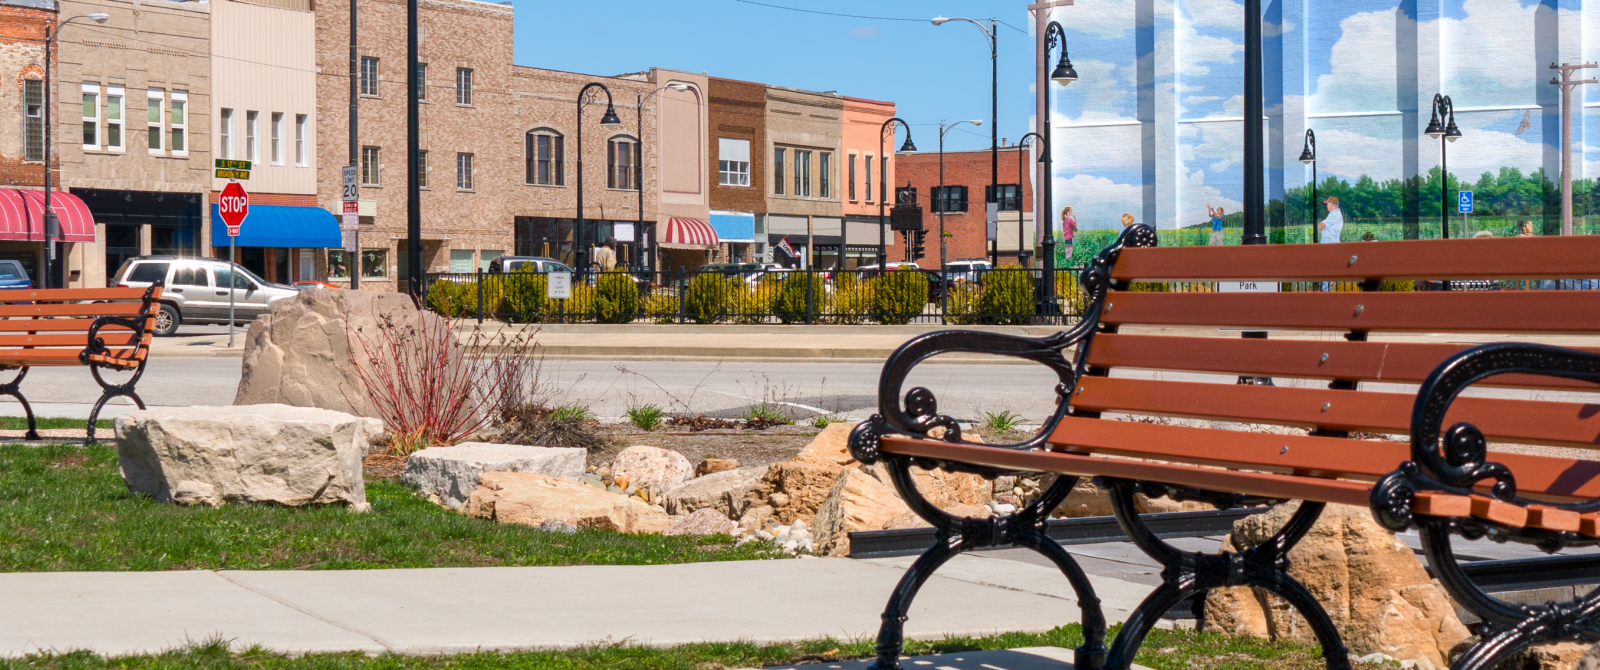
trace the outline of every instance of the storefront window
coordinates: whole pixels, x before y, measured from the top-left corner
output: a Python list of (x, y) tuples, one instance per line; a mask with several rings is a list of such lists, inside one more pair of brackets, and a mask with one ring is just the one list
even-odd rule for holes
[(349, 256), (347, 252), (341, 249), (330, 249), (328, 252), (328, 277), (331, 279), (347, 279), (350, 277), (349, 266)]
[(361, 270), (363, 278), (371, 278), (382, 279), (387, 277), (387, 249), (363, 249), (361, 253)]

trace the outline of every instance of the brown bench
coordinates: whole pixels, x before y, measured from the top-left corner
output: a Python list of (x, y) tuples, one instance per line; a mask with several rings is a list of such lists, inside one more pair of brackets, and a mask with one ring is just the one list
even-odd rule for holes
[[(1338, 632), (1318, 602), (1287, 571), (1287, 553), (1309, 530), (1327, 502), (1370, 506), (1375, 518), (1393, 531), (1418, 527), (1429, 565), (1455, 600), (1481, 618), (1480, 639), (1453, 668), (1492, 668), (1533, 642), (1600, 639), (1600, 592), (1545, 606), (1516, 605), (1490, 596), (1463, 573), (1451, 546), (1450, 535), (1533, 544), (1546, 550), (1600, 544), (1600, 460), (1487, 450), (1488, 441), (1600, 449), (1600, 405), (1547, 399), (1550, 392), (1595, 392), (1600, 381), (1600, 351), (1500, 341), (1480, 345), (1372, 340), (1373, 333), (1428, 333), (1522, 337), (1600, 334), (1600, 291), (1387, 292), (1381, 281), (1600, 278), (1600, 237), (1536, 238), (1209, 248), (1155, 248), (1154, 230), (1131, 227), (1083, 273), (1091, 304), (1077, 327), (1044, 339), (955, 331), (924, 335), (905, 344), (885, 364), (878, 414), (852, 434), (851, 451), (862, 462), (884, 461), (911, 508), (935, 526), (940, 539), (908, 571), (888, 604), (878, 642), (878, 668), (898, 668), (902, 623), (918, 588), (939, 565), (966, 549), (1003, 545), (1028, 546), (1052, 558), (1078, 591), (1086, 640), (1077, 657), (1082, 668), (1128, 668), (1144, 637), (1168, 608), (1217, 587), (1248, 585), (1276, 593), (1299, 610), (1316, 630), (1328, 668), (1351, 667)], [(1060, 378), (1058, 408), (1037, 437), (1014, 446), (963, 443), (956, 420), (939, 414), (931, 391), (913, 388), (900, 405), (901, 386), (912, 366), (936, 354), (975, 351), (1026, 358), (1051, 367)], [(1104, 624), (1091, 585), (1068, 553), (1043, 535), (1042, 523), (1081, 477), (1095, 477), (1108, 488), (1117, 520), (1133, 542), (1163, 565), (1163, 583), (1132, 614), (1109, 649), (1103, 646)], [(1302, 506), (1274, 539), (1237, 554), (1211, 555), (1178, 550), (1152, 534), (1135, 509), (1135, 493), (1205, 501), (1225, 507), (1303, 500)], [(917, 493), (909, 469), (912, 465), (978, 473), (1042, 472), (1062, 475), (1035, 502), (1004, 518), (960, 519), (938, 510)], [(1220, 282), (1359, 282), (1360, 292), (1221, 293), (1132, 291), (1135, 282)], [(1170, 424), (1120, 420), (1139, 415), (1293, 427), (1291, 434), (1225, 429), (1204, 421)], [(1194, 328), (1278, 331), (1269, 339), (1195, 336)], [(1409, 435), (1410, 443), (1351, 437), (1354, 432)], [(1376, 383), (1421, 386), (1417, 392), (1360, 388)], [(1457, 396), (1474, 385), (1504, 388), (1493, 395)], [(1277, 378), (1277, 385), (1235, 384), (1238, 378)], [(1169, 373), (1212, 373), (1214, 383)], [(1185, 337), (1159, 327), (1189, 327)]]
[[(87, 366), (103, 392), (88, 418), (87, 437), (91, 444), (95, 439), (95, 421), (106, 402), (115, 396), (128, 396), (143, 410), (144, 404), (134, 390), (148, 359), (161, 290), (159, 285), (143, 288), (0, 290), (0, 370), (18, 370), (16, 377), (0, 386), (0, 393), (18, 398), (28, 418), (27, 440), (39, 440), (33, 410), (19, 388), (31, 367), (54, 366)], [(102, 369), (133, 373), (122, 383), (108, 383), (101, 375)]]

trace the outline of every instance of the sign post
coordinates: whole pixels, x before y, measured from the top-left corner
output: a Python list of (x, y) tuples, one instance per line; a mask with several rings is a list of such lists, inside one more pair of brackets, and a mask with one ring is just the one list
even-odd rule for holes
[(359, 253), (359, 202), (358, 169), (354, 164), (342, 167), (342, 229), (345, 233), (345, 250), (349, 256), (350, 280), (350, 288), (354, 290), (359, 289), (360, 264)]
[(235, 263), (237, 239), (242, 223), (248, 215), (249, 207), (249, 198), (247, 193), (237, 181), (231, 181), (223, 190), (219, 199), (219, 212), (226, 225), (230, 240), (230, 251), (229, 262), (230, 266), (228, 291), (230, 299), (229, 312), (229, 348), (234, 346), (235, 287), (239, 285), (236, 275), (238, 267)]
[(1463, 229), (1463, 236), (1467, 236), (1468, 231), (1467, 227), (1470, 221), (1470, 215), (1473, 211), (1474, 205), (1474, 191), (1463, 190), (1459, 192), (1458, 212), (1464, 216)]
[(547, 299), (556, 299), (558, 303), (558, 322), (564, 310), (564, 302), (571, 297), (571, 289), (572, 273), (563, 271), (553, 271), (546, 274), (547, 282)]

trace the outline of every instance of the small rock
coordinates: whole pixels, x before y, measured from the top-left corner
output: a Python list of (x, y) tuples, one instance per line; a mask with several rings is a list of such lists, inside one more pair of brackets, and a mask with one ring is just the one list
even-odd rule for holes
[(1016, 511), (1017, 507), (1015, 505), (1003, 503), (996, 501), (991, 501), (988, 505), (993, 512), (997, 515), (1003, 515), (1010, 514)]
[(805, 521), (797, 519), (790, 526), (791, 532), (796, 531), (802, 531), (807, 530), (808, 527)]
[(617, 475), (612, 477), (612, 484), (620, 488), (626, 489), (630, 488), (630, 479), (624, 475)]
[(603, 465), (592, 471), (597, 473), (600, 478), (610, 478), (612, 474), (611, 469), (609, 465)]
[(739, 467), (739, 461), (732, 459), (709, 458), (701, 461), (695, 468), (694, 475), (698, 477), (725, 471), (734, 470)]
[(634, 496), (640, 489), (635, 486), (626, 486), (623, 491), (625, 495)]
[(782, 543), (782, 549), (787, 552), (792, 554), (797, 552), (799, 544), (796, 540), (789, 540)]
[(350, 504), (349, 509), (350, 512), (360, 514), (370, 513), (372, 510), (371, 504), (367, 502), (359, 502)]
[(703, 508), (687, 515), (675, 517), (672, 524), (663, 534), (668, 535), (705, 535), (732, 534), (738, 529), (736, 524), (716, 510), (711, 508)]
[(764, 529), (757, 532), (755, 536), (758, 539), (764, 541), (768, 541), (772, 540), (774, 536), (767, 530)]
[(813, 540), (809, 538), (798, 540), (797, 547), (798, 550), (808, 553), (812, 553), (814, 549), (814, 544)]
[(770, 495), (768, 501), (772, 507), (777, 508), (785, 507), (789, 504), (790, 500), (789, 496), (784, 493), (778, 492)]
[(676, 487), (689, 480), (694, 468), (687, 458), (678, 452), (650, 446), (636, 445), (620, 451), (611, 465), (612, 472), (616, 478), (626, 478), (631, 484), (639, 486), (658, 486), (664, 488)]
[(577, 526), (562, 519), (552, 518), (544, 521), (535, 527), (536, 530), (565, 534), (572, 534), (577, 532)]
[(611, 485), (605, 489), (609, 492), (618, 494), (627, 495), (624, 489), (619, 488), (615, 485)]

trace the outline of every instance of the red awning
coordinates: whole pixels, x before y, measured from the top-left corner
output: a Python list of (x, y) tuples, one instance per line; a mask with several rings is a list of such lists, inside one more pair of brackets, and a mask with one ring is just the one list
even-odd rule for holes
[(706, 221), (685, 217), (671, 217), (658, 227), (657, 239), (659, 246), (667, 248), (690, 249), (713, 249), (720, 243), (715, 231)]
[[(44, 241), (44, 192), (39, 190), (0, 189), (0, 240)], [(51, 207), (60, 222), (63, 240), (70, 242), (96, 242), (95, 225), (92, 215), (83, 201), (76, 196), (66, 192), (52, 191), (51, 196)]]

